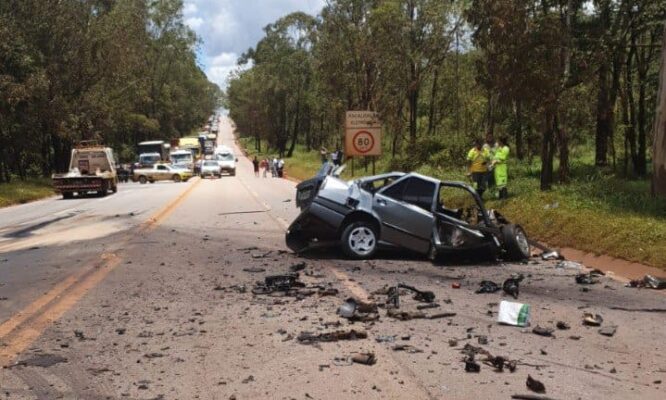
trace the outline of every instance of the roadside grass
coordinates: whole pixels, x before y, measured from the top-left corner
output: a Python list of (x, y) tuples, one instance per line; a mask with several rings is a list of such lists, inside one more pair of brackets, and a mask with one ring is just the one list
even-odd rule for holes
[(39, 179), (31, 179), (24, 181), (17, 180), (10, 183), (0, 183), (0, 208), (16, 204), (21, 204), (37, 200), (51, 196), (55, 194), (52, 185), (51, 180), (47, 178), (41, 178)]
[[(595, 254), (603, 254), (660, 268), (666, 270), (666, 199), (655, 199), (650, 197), (650, 183), (646, 180), (631, 180), (619, 177), (614, 173), (596, 168), (588, 154), (583, 152), (577, 154), (571, 165), (572, 180), (566, 185), (554, 185), (552, 190), (544, 192), (539, 190), (539, 164), (529, 165), (512, 160), (509, 165), (509, 200), (494, 200), (491, 192), (485, 194), (487, 208), (497, 208), (511, 221), (521, 224), (531, 237), (555, 247), (569, 247)], [(314, 175), (321, 164), (317, 150), (307, 152), (299, 146), (293, 157), (285, 160), (288, 176), (298, 179), (306, 179)], [(464, 168), (448, 169), (428, 165), (418, 168), (417, 172), (447, 180), (467, 181)], [(251, 156), (256, 155), (253, 139), (243, 138), (241, 143)], [(372, 174), (371, 167), (365, 168), (356, 160), (355, 177)], [(383, 160), (378, 160), (376, 167), (377, 174), (386, 170), (388, 164)], [(348, 165), (342, 177), (351, 178), (351, 170)], [(261, 156), (275, 153), (265, 152)]]

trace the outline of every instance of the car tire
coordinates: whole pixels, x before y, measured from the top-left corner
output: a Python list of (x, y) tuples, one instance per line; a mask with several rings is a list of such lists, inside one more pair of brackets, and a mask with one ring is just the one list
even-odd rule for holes
[(147, 181), (151, 184), (154, 184), (155, 182), (155, 180), (154, 179), (150, 179)]
[(510, 224), (508, 225), (503, 225), (501, 228), (505, 258), (510, 261), (522, 261), (528, 259), (530, 256), (531, 251), (528, 238), (523, 228), (519, 225)]
[(101, 190), (97, 193), (99, 197), (103, 197), (107, 196), (109, 187), (108, 186), (108, 182), (103, 180)]
[(351, 258), (356, 259), (368, 259), (374, 256), (377, 250), (378, 244), (378, 235), (376, 229), (372, 223), (365, 221), (358, 221), (348, 224), (343, 231), (341, 238), (341, 245), (344, 253)]
[(117, 184), (113, 184), (111, 188), (112, 193), (115, 193), (113, 194), (117, 193)]
[(174, 174), (172, 178), (174, 182), (178, 183), (182, 181), (182, 179), (180, 175), (176, 174)]
[(236, 171), (234, 170), (233, 169), (230, 173), (230, 176), (235, 176), (236, 175)]
[(63, 192), (62, 195), (63, 199), (73, 199), (74, 195), (74, 193), (72, 192)]
[(148, 180), (147, 180), (146, 176), (139, 176), (138, 182), (139, 180), (140, 184), (146, 184)]

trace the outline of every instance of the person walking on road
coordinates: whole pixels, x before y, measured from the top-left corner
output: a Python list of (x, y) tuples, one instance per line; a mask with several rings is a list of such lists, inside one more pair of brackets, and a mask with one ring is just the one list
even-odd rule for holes
[(263, 171), (263, 178), (265, 178), (267, 177), (268, 167), (268, 160), (264, 158), (261, 162), (260, 165), (260, 167)]
[(278, 160), (277, 165), (277, 169), (278, 177), (282, 178), (283, 177), (284, 167), (284, 161), (282, 158)]
[(277, 172), (278, 164), (278, 159), (275, 157), (274, 157), (271, 163), (271, 167), (272, 177), (277, 177), (278, 175), (278, 170)]
[(497, 195), (499, 199), (504, 199), (508, 198), (508, 192), (507, 188), (508, 182), (508, 174), (507, 161), (509, 156), (510, 150), (508, 146), (506, 137), (500, 137), (498, 141), (498, 145), (493, 158), (492, 163), (494, 170), (494, 178), (497, 189)]
[(256, 156), (254, 156), (253, 160), (252, 160), (255, 177), (259, 177), (259, 162)]
[(486, 183), (488, 172), (487, 164), (490, 160), (489, 152), (483, 147), (483, 142), (481, 139), (477, 139), (473, 148), (469, 150), (466, 159), (470, 164), (469, 168), (471, 175), (473, 186), (478, 193), (481, 198), (486, 189)]

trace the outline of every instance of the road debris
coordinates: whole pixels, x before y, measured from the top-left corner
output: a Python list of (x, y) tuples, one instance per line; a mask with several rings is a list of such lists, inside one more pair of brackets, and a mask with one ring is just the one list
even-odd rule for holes
[(43, 353), (45, 354), (36, 354), (26, 359), (17, 362), (7, 367), (7, 368), (11, 368), (19, 366), (32, 367), (48, 368), (54, 365), (61, 363), (67, 363), (68, 359), (64, 357), (58, 355)]
[(319, 342), (334, 342), (344, 340), (353, 340), (366, 339), (368, 335), (365, 331), (352, 330), (347, 331), (343, 330), (336, 331), (317, 334), (314, 334), (310, 332), (301, 332), (297, 338), (298, 342), (302, 344), (311, 344)]
[(374, 353), (370, 352), (366, 353), (361, 353), (353, 354), (351, 357), (352, 362), (365, 365), (373, 365), (377, 362), (376, 357)]
[(529, 375), (528, 376), (526, 382), (526, 384), (527, 388), (537, 393), (545, 393), (546, 391), (545, 385), (541, 382), (533, 378)]
[(400, 283), (396, 286), (400, 289), (405, 289), (413, 292), (414, 296), (413, 299), (420, 302), (428, 303), (432, 303), (435, 299), (435, 294), (431, 291), (423, 291), (418, 289), (414, 287), (403, 283)]
[(376, 304), (363, 302), (354, 298), (349, 298), (338, 308), (337, 313), (342, 317), (354, 321), (360, 321), (364, 322), (375, 321), (379, 319), (378, 309)]
[(567, 323), (563, 321), (557, 321), (556, 325), (557, 329), (562, 330), (566, 330), (570, 329), (570, 325)]
[(666, 289), (666, 279), (660, 278), (655, 277), (651, 275), (645, 275), (643, 279), (632, 280), (626, 285), (627, 287), (644, 288), (658, 290)]
[(303, 270), (307, 267), (307, 263), (305, 262), (300, 262), (290, 266), (289, 269), (292, 272), (298, 272)]
[(479, 294), (484, 293), (494, 293), (500, 290), (500, 286), (494, 282), (488, 280), (484, 280), (480, 282), (480, 288), (475, 291), (475, 293)]
[(533, 328), (532, 332), (535, 334), (546, 337), (552, 337), (553, 335), (554, 329), (550, 328), (545, 328), (538, 325), (537, 326)]
[(464, 361), (465, 363), (465, 371), (469, 373), (479, 373), (480, 371), (480, 364), (478, 364), (475, 360), (473, 355), (468, 355), (470, 356), (465, 357)]
[(393, 351), (404, 351), (411, 354), (420, 353), (424, 351), (414, 346), (405, 344), (397, 344), (399, 345), (394, 345), (392, 348)]
[(510, 325), (523, 327), (528, 324), (530, 316), (530, 306), (526, 304), (505, 301), (501, 301), (499, 305), (498, 320), (499, 323)]
[(439, 308), (440, 306), (439, 304), (435, 303), (428, 303), (430, 304), (426, 304), (418, 305), (416, 306), (417, 310), (422, 310), (426, 309)]
[(578, 274), (576, 275), (575, 280), (577, 284), (586, 285), (596, 284), (600, 281), (597, 279), (598, 275), (592, 272), (589, 273), (584, 273)]
[(584, 316), (583, 320), (583, 324), (589, 326), (600, 326), (603, 322), (603, 318), (600, 314), (585, 313)]
[(270, 294), (276, 292), (288, 292), (295, 288), (303, 288), (306, 286), (303, 282), (299, 281), (299, 273), (289, 273), (291, 274), (273, 275), (267, 276), (264, 278), (264, 282), (257, 282), (252, 290), (252, 294), (259, 295)]
[(381, 343), (391, 343), (395, 341), (396, 337), (396, 335), (381, 335), (375, 337), (376, 342)]
[(541, 255), (542, 260), (548, 261), (551, 260), (561, 260), (565, 258), (557, 251), (555, 250), (551, 250), (549, 251), (544, 251)]
[(515, 394), (511, 396), (512, 399), (517, 400), (556, 400), (550, 397), (534, 395), (524, 394)]
[(243, 268), (244, 273), (245, 272), (254, 273), (259, 273), (267, 271), (263, 268), (255, 267), (250, 267), (248, 268)]
[(504, 281), (502, 288), (505, 293), (512, 296), (515, 299), (517, 299), (519, 294), (519, 287), (520, 283), (525, 277), (521, 274), (510, 278)]
[(563, 269), (574, 269), (579, 270), (583, 269), (583, 265), (577, 262), (571, 261), (559, 261), (555, 266), (556, 268)]
[(598, 332), (602, 335), (610, 337), (614, 336), (614, 335), (616, 332), (618, 327), (615, 325), (609, 325), (601, 328)]

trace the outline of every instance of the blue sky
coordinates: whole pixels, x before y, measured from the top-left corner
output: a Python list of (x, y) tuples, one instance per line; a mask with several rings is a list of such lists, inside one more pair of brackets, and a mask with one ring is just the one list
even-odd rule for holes
[(325, 0), (185, 0), (184, 13), (185, 22), (198, 34), (202, 41), (202, 45), (198, 52), (199, 60), (210, 80), (216, 83), (223, 89), (226, 85), (226, 79), (229, 73), (236, 68), (236, 59), (247, 49), (254, 46), (263, 35), (263, 27), (283, 16), (295, 11), (303, 11), (314, 15), (318, 13), (325, 4)]

